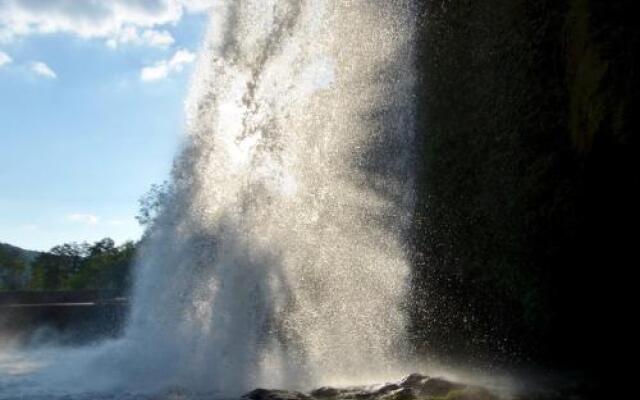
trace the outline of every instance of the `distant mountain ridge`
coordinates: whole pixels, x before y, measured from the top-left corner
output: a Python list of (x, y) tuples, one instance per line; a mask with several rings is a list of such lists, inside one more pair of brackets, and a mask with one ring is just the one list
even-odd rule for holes
[(19, 257), (25, 261), (29, 263), (33, 261), (38, 255), (42, 254), (42, 252), (24, 249), (7, 243), (0, 242), (0, 252), (8, 256)]

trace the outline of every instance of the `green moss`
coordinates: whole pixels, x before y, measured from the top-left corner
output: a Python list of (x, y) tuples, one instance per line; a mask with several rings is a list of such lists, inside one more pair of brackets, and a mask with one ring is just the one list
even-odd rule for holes
[(465, 388), (463, 389), (459, 389), (453, 390), (448, 393), (444, 396), (435, 397), (429, 400), (497, 400), (498, 398), (485, 389), (479, 388)]

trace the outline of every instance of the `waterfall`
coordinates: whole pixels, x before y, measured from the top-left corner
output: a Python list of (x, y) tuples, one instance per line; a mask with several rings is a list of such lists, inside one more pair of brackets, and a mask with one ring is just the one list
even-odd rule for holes
[(407, 287), (409, 269), (403, 239), (411, 217), (414, 194), (412, 165), (414, 60), (412, 51), (413, 17), (411, 1), (236, 0), (217, 3), (199, 59), (188, 104), (188, 134), (181, 154), (177, 157), (167, 198), (148, 238), (139, 267), (131, 320), (126, 336), (139, 369), (136, 380), (194, 385), (231, 394), (259, 386), (288, 387), (357, 381), (393, 372), (406, 348), (404, 337), (406, 318), (401, 309)]
[(0, 367), (10, 365), (10, 374), (0, 377), (0, 398), (115, 399), (169, 393), (175, 388), (204, 394), (206, 398), (233, 398), (258, 387), (307, 390), (325, 385), (336, 386), (364, 385), (394, 380), (410, 371), (406, 305), (410, 271), (406, 244), (414, 205), (414, 44), (415, 12), (412, 0), (218, 0), (212, 10), (210, 26), (200, 53), (187, 106), (187, 132), (157, 213), (141, 243), (127, 329), (122, 337), (90, 346), (33, 348), (0, 354)]
[(258, 387), (305, 389), (326, 385), (368, 384), (400, 377), (409, 348), (406, 338), (407, 318), (403, 310), (410, 275), (406, 244), (414, 202), (414, 0), (228, 0), (215, 3), (187, 102), (187, 132), (159, 210), (141, 244), (129, 321), (123, 337), (91, 347), (35, 349), (6, 357), (20, 365), (20, 375), (0, 379), (0, 390), (10, 390), (12, 397), (37, 396), (84, 399), (86, 393), (151, 393), (175, 386), (230, 398)]

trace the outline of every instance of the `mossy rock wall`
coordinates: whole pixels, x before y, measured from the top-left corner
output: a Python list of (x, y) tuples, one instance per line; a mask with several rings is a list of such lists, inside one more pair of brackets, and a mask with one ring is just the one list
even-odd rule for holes
[(470, 1), (424, 0), (419, 2), (421, 16), (418, 36), (419, 106), (419, 191), (414, 240), (414, 302), (412, 308), (414, 343), (425, 352), (505, 361), (536, 361), (580, 368), (593, 364), (592, 359), (609, 351), (604, 343), (619, 321), (612, 311), (622, 305), (625, 281), (633, 279), (627, 258), (633, 255), (632, 216), (636, 215), (637, 145), (638, 67), (639, 35), (631, 15), (632, 1), (600, 2), (589, 0), (508, 0)]

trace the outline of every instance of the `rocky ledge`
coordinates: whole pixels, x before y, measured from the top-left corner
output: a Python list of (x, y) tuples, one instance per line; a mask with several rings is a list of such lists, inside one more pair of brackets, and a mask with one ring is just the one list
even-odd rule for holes
[(243, 396), (243, 400), (582, 400), (591, 398), (576, 387), (567, 387), (559, 390), (547, 388), (543, 391), (533, 391), (514, 396), (504, 397), (499, 395), (484, 387), (454, 382), (438, 377), (430, 377), (418, 374), (412, 374), (399, 382), (375, 386), (342, 388), (324, 387), (305, 393), (293, 391), (262, 389), (256, 389)]
[(481, 387), (452, 382), (436, 377), (430, 377), (413, 373), (398, 383), (391, 383), (372, 388), (358, 387), (342, 388), (324, 387), (305, 393), (291, 391), (260, 389), (254, 390), (242, 397), (248, 400), (378, 400), (499, 400), (500, 397)]

